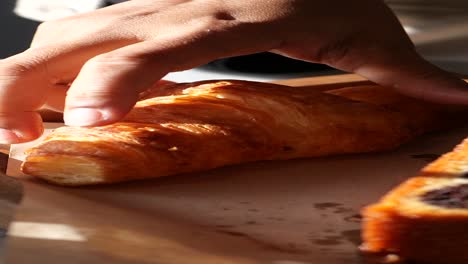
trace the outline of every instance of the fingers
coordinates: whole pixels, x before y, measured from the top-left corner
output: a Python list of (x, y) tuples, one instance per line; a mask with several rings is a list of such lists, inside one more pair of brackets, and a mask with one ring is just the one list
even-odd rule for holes
[(32, 111), (37, 109), (45, 103), (49, 85), (46, 76), (46, 68), (34, 64), (41, 59), (38, 55), (30, 56), (24, 53), (0, 61), (0, 112), (27, 111)]
[(278, 53), (304, 60), (327, 64), (335, 68), (350, 72), (354, 72), (382, 85), (391, 87), (403, 94), (425, 100), (441, 103), (468, 105), (468, 88), (466, 83), (453, 75), (444, 71), (429, 63), (419, 56), (415, 50), (413, 44), (396, 17), (388, 6), (382, 1), (361, 1), (343, 2), (340, 9), (332, 9), (339, 14), (331, 13), (335, 19), (322, 24), (330, 30), (321, 35), (319, 30), (315, 31), (307, 31), (308, 35), (303, 35), (291, 45), (282, 47)]
[[(4, 132), (0, 136), (0, 141), (14, 143), (30, 141), (39, 136), (43, 126), (37, 122), (22, 123), (10, 121), (18, 117), (17, 121), (26, 120), (37, 120), (32, 112), (42, 108), (46, 108), (58, 111), (63, 111), (68, 84), (73, 80), (86, 60), (100, 53), (128, 43), (120, 40), (109, 40), (101, 44), (89, 48), (87, 43), (93, 39), (91, 37), (76, 45), (61, 43), (27, 50), (22, 53), (0, 61), (0, 127)], [(7, 136), (5, 131), (15, 132)], [(16, 139), (12, 134), (17, 134)]]
[[(206, 31), (207, 25), (202, 24), (197, 28), (191, 28), (185, 32), (181, 29), (177, 35), (163, 35), (156, 40), (143, 42), (124, 47), (95, 57), (86, 63), (68, 91), (66, 101), (64, 116), (65, 124), (73, 126), (92, 126), (110, 124), (123, 118), (130, 110), (139, 98), (141, 93), (149, 88), (169, 72), (187, 69), (203, 64), (227, 54), (234, 55), (245, 52), (250, 54), (250, 49), (261, 50), (267, 50), (272, 47), (261, 47), (255, 46), (249, 47), (249, 42), (244, 42), (233, 45), (232, 38), (237, 36), (236, 29), (222, 33), (212, 30)], [(249, 32), (242, 32), (248, 40)]]
[(40, 108), (46, 101), (49, 85), (45, 77), (45, 67), (36, 67), (34, 62), (40, 60), (38, 56), (29, 56), (25, 54), (20, 54), (13, 57), (6, 59), (0, 61), (0, 142), (6, 144), (26, 142), (35, 139), (41, 135), (43, 130), (40, 116), (34, 111)]
[(154, 42), (142, 42), (94, 57), (86, 63), (68, 91), (66, 99), (64, 116), (65, 124), (73, 126), (92, 126), (108, 124), (118, 121), (128, 113), (140, 97), (141, 93), (149, 88), (180, 63), (185, 50), (190, 48), (186, 45), (166, 47), (164, 43)]
[(369, 60), (368, 62), (356, 68), (355, 72), (375, 82), (392, 88), (405, 95), (421, 99), (438, 103), (468, 105), (468, 84), (453, 74), (444, 71), (426, 61), (417, 54), (400, 54), (388, 51), (384, 54), (392, 54), (391, 58), (384, 56)]
[(43, 132), (42, 120), (39, 114), (35, 112), (10, 112), (6, 113), (0, 113), (0, 142), (4, 144), (11, 144), (20, 143), (32, 140), (38, 138)]
[(65, 103), (64, 121), (67, 125), (76, 126), (91, 126), (109, 124), (117, 121), (123, 117), (133, 106), (139, 98), (139, 94), (153, 83), (162, 77), (165, 73), (158, 68), (153, 71), (149, 71), (146, 64), (143, 60), (131, 57), (132, 53), (140, 49), (140, 47), (148, 45), (147, 43), (140, 43), (97, 56), (87, 62), (83, 67), (78, 76), (68, 91)]

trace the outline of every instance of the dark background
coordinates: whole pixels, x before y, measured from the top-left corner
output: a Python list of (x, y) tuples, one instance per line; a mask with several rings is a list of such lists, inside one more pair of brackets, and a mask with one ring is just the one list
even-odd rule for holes
[(14, 6), (16, 1), (14, 0), (0, 0), (0, 28), (1, 32), (0, 43), (0, 58), (4, 58), (15, 54), (23, 51), (28, 48), (35, 31), (39, 23), (37, 22), (22, 18), (18, 16), (13, 13)]

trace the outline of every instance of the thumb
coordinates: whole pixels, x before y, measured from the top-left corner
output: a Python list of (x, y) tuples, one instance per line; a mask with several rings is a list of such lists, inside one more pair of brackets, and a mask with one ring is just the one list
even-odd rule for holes
[[(85, 63), (80, 72), (68, 91), (65, 102), (64, 120), (67, 125), (76, 126), (96, 126), (109, 124), (119, 121), (128, 113), (138, 100), (140, 96), (148, 96), (143, 91), (149, 90), (149, 94), (157, 94), (154, 90), (150, 89), (156, 82), (169, 72), (189, 69), (229, 54), (233, 56), (250, 53), (259, 50), (266, 50), (265, 47), (251, 46), (247, 41), (244, 46), (234, 45), (232, 39), (243, 34), (252, 34), (248, 31), (237, 33), (232, 30), (219, 33), (213, 30), (205, 30), (206, 25), (202, 23), (198, 27), (190, 28), (175, 35), (171, 34), (163, 35), (154, 40), (137, 43), (114, 50), (97, 56)], [(245, 30), (243, 27), (238, 30)]]
[(152, 86), (167, 73), (163, 71), (158, 71), (159, 68), (149, 67), (144, 59), (130, 56), (131, 52), (143, 44), (140, 43), (96, 56), (85, 63), (80, 72), (68, 91), (65, 102), (64, 117), (65, 124), (72, 126), (96, 126), (110, 124), (118, 121), (124, 117), (132, 108), (140, 97), (141, 93)]
[(413, 97), (432, 102), (446, 104), (455, 104), (468, 105), (468, 84), (454, 74), (445, 71), (432, 64), (424, 59), (415, 52), (412, 52), (398, 55), (394, 52), (387, 52), (390, 56), (371, 59), (353, 70), (356, 73), (372, 81), (385, 86), (391, 87), (397, 91), (408, 96)]

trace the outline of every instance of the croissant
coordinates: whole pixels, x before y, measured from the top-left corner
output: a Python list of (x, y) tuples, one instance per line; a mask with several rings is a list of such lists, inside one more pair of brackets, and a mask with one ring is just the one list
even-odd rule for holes
[(61, 127), (52, 132), (43, 142), (29, 150), (22, 166), (23, 173), (42, 178), (53, 183), (72, 186), (108, 183), (150, 178), (211, 169), (222, 166), (261, 160), (279, 160), (340, 154), (380, 151), (392, 149), (427, 131), (447, 126), (444, 113), (453, 109), (406, 98), (380, 86), (355, 87), (324, 92), (308, 88), (301, 88), (255, 82), (224, 80), (169, 85), (147, 92), (122, 122), (99, 127)]

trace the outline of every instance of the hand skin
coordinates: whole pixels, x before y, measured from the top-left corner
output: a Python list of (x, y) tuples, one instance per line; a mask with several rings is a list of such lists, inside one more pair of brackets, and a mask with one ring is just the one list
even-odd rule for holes
[(41, 24), (32, 42), (31, 48), (19, 54), (0, 61), (0, 140), (4, 143), (17, 143), (33, 140), (42, 133), (42, 122), (38, 109), (45, 108), (64, 111), (64, 119), (67, 125), (78, 126), (92, 126), (109, 124), (118, 121), (133, 107), (139, 95), (168, 73), (192, 68), (219, 58), (268, 51), (307, 61), (326, 64), (342, 70), (359, 74), (377, 83), (391, 87), (406, 95), (443, 103), (468, 104), (468, 87), (463, 81), (435, 67), (424, 60), (416, 53), (412, 44), (394, 15), (381, 0), (157, 0), (134, 0), (76, 16)]

